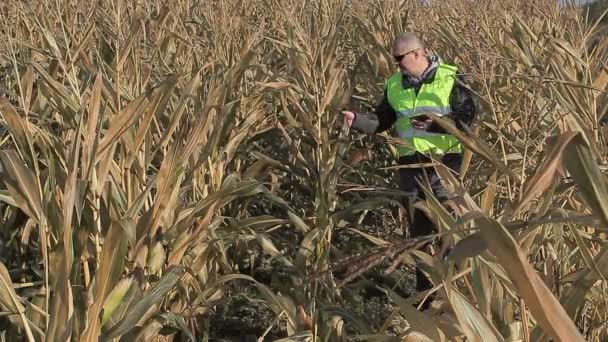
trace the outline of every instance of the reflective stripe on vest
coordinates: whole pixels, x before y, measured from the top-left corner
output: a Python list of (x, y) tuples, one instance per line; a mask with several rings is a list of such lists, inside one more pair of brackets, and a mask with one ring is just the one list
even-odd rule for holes
[(451, 107), (422, 106), (418, 106), (415, 108), (409, 109), (397, 112), (398, 118), (409, 118), (421, 113), (428, 112), (432, 112), (436, 114), (443, 115), (447, 115), (451, 111)]
[(453, 135), (445, 134), (431, 133), (416, 129), (409, 123), (412, 117), (425, 113), (431, 113), (442, 116), (449, 114), (451, 110), (449, 101), (457, 70), (455, 66), (440, 63), (437, 70), (433, 81), (422, 85), (417, 96), (413, 88), (404, 89), (402, 85), (402, 74), (398, 72), (389, 78), (386, 85), (388, 101), (397, 114), (397, 120), (395, 125), (397, 136), (404, 140), (406, 145), (397, 145), (398, 156), (412, 155), (416, 152), (425, 153), (444, 154), (450, 152), (462, 152), (463, 148), (460, 142)]

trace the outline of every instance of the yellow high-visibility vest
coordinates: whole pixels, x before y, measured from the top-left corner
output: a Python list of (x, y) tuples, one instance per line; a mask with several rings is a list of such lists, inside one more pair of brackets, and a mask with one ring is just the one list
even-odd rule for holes
[(451, 110), (449, 102), (450, 94), (456, 78), (457, 67), (446, 64), (439, 64), (433, 81), (429, 83), (423, 83), (417, 95), (414, 88), (404, 88), (402, 84), (402, 73), (398, 72), (391, 76), (386, 83), (388, 102), (397, 114), (397, 120), (395, 124), (395, 130), (398, 137), (406, 141), (408, 146), (398, 144), (397, 149), (399, 156), (411, 155), (417, 152), (429, 154), (442, 155), (446, 153), (463, 152), (463, 146), (454, 135), (439, 133), (432, 133), (416, 129), (409, 123), (412, 117), (429, 112), (442, 116), (449, 114)]

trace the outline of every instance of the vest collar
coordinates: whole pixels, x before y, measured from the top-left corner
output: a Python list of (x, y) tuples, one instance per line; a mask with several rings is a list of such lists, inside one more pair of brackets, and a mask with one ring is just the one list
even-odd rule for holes
[(423, 83), (431, 83), (434, 79), (437, 69), (442, 61), (441, 57), (434, 53), (428, 56), (429, 64), (427, 68), (420, 77), (415, 77), (406, 75), (402, 75), (402, 85), (404, 89), (420, 86)]

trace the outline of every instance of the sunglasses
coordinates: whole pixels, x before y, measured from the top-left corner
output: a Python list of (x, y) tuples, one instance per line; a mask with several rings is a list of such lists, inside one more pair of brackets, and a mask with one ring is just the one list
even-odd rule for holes
[(396, 56), (393, 56), (397, 62), (401, 62), (402, 59), (409, 54), (410, 54), (420, 49), (415, 49), (413, 50), (412, 50), (404, 54)]

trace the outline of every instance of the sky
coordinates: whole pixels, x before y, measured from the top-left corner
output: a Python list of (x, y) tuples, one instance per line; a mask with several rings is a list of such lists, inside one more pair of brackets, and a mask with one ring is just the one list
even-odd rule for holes
[(571, 3), (573, 1), (574, 3), (583, 4), (588, 3), (594, 1), (592, 0), (559, 0), (560, 2), (560, 4), (569, 3)]

